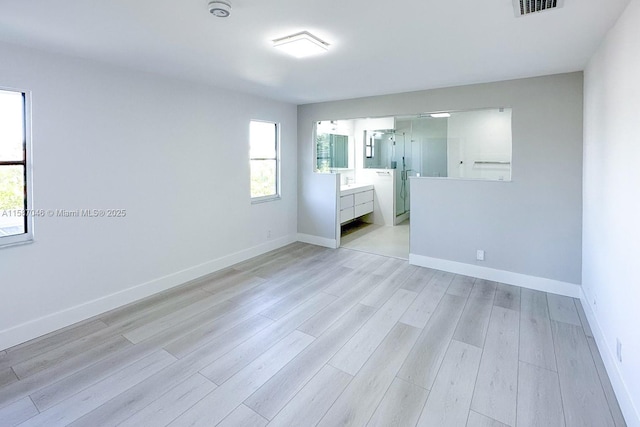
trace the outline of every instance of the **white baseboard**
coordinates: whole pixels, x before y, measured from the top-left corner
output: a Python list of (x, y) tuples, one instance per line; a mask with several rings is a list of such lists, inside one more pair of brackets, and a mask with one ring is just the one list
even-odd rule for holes
[(0, 331), (0, 350), (8, 348), (100, 314), (174, 287), (215, 272), (254, 257), (290, 244), (297, 240), (295, 235), (291, 235), (271, 240), (263, 244), (256, 246), (213, 260), (141, 284), (61, 311), (38, 318), (4, 330)]
[(517, 273), (485, 267), (430, 257), (413, 254), (409, 254), (409, 260), (410, 264), (426, 267), (449, 272), (503, 283), (575, 298), (579, 298), (581, 294), (581, 285)]
[(334, 249), (338, 248), (338, 244), (336, 239), (330, 239), (306, 234), (298, 233), (297, 236), (297, 241), (310, 244)]
[(595, 340), (620, 407), (628, 427), (640, 427), (640, 411), (636, 407), (616, 362), (616, 357), (613, 353), (612, 347), (608, 345), (606, 339), (596, 315), (593, 310), (588, 298), (583, 289), (580, 296), (581, 301)]

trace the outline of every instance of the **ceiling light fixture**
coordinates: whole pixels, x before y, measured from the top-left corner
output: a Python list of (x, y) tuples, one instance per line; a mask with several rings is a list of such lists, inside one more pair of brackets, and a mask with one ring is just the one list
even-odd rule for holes
[(452, 116), (450, 115), (452, 114), (444, 112), (446, 113), (435, 113), (429, 115), (433, 118), (448, 118)]
[(209, 12), (216, 17), (225, 18), (229, 16), (231, 12), (231, 5), (229, 1), (211, 0), (208, 4)]
[(317, 37), (306, 31), (305, 31), (273, 40), (273, 46), (278, 49), (288, 54), (297, 58), (302, 58), (326, 52), (328, 49), (329, 44), (323, 41)]

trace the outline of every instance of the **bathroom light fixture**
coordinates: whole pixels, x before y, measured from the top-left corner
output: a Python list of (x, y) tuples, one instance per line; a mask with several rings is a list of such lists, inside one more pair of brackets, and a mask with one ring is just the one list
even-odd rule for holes
[(435, 113), (429, 115), (433, 118), (448, 118), (452, 116), (450, 115), (452, 114), (444, 112), (446, 113)]
[(306, 31), (273, 40), (273, 46), (288, 54), (297, 58), (302, 58), (326, 52), (328, 49), (329, 44)]

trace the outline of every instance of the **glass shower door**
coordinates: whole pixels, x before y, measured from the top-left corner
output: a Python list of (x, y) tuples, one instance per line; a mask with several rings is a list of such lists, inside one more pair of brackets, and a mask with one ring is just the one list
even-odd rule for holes
[(409, 179), (411, 169), (412, 145), (410, 136), (405, 133), (396, 134), (395, 159), (397, 167), (396, 170), (396, 217), (409, 212), (410, 201)]

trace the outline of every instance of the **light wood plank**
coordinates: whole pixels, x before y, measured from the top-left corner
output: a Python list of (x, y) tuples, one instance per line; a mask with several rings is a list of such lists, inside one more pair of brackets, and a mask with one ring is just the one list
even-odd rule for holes
[[(173, 363), (169, 366), (130, 388), (78, 420), (78, 425), (85, 425), (93, 427), (106, 426), (117, 424), (160, 397), (166, 390), (176, 386), (189, 377), (194, 374), (231, 349), (244, 339), (246, 339), (241, 330), (239, 336), (228, 338), (218, 346), (207, 351), (197, 351)], [(257, 318), (254, 323), (246, 325), (246, 331), (252, 331), (254, 327), (262, 323)]]
[(121, 333), (127, 331), (171, 313), (176, 310), (183, 308), (200, 300), (211, 295), (198, 288), (187, 287), (187, 290), (181, 292), (178, 290), (171, 292), (166, 291), (142, 300), (101, 315), (100, 319), (107, 323), (111, 328), (118, 327)]
[(168, 424), (199, 401), (216, 388), (216, 385), (199, 374), (195, 374), (176, 386), (170, 389), (160, 397), (122, 422), (118, 427), (162, 426), (164, 426)]
[[(31, 395), (39, 410), (47, 409), (83, 389), (113, 374), (123, 367), (141, 359), (158, 347), (162, 342), (139, 344), (130, 349), (115, 355), (39, 390)], [(260, 316), (256, 316), (236, 326), (182, 359), (176, 364), (179, 378), (186, 378), (232, 349), (272, 323), (271, 320)], [(161, 381), (166, 386), (169, 382), (170, 374), (163, 372)]]
[(511, 427), (505, 424), (504, 424), (478, 413), (474, 411), (470, 411), (469, 416), (466, 427)]
[(405, 281), (402, 283), (401, 288), (418, 293), (422, 291), (432, 278), (436, 271), (430, 268), (418, 267), (416, 271)]
[(371, 318), (344, 346), (331, 360), (330, 364), (339, 369), (354, 376), (371, 355), (407, 309), (412, 302), (416, 298), (416, 293), (402, 289), (398, 289), (394, 294)]
[(394, 273), (399, 268), (408, 263), (399, 259), (383, 257), (382, 262), (377, 264), (378, 266), (372, 272), (375, 274), (381, 275), (387, 277)]
[(414, 426), (417, 422), (428, 396), (429, 391), (420, 387), (397, 378), (392, 383), (368, 424), (367, 427), (393, 427)]
[(420, 330), (410, 326), (398, 323), (392, 330), (376, 350), (322, 419), (318, 426), (332, 427), (339, 425), (365, 425), (374, 413), (378, 405), (383, 398), (386, 391), (393, 381), (404, 360), (420, 334)]
[(25, 397), (0, 409), (0, 424), (4, 427), (12, 427), (20, 424), (37, 415), (38, 411), (32, 401), (27, 397)]
[(231, 298), (230, 301), (242, 305), (248, 304), (253, 305), (269, 302), (276, 303), (291, 294), (305, 287), (311, 283), (318, 273), (323, 275), (332, 273), (330, 264), (322, 264), (314, 269), (308, 270), (301, 269), (300, 271), (277, 278), (271, 279), (251, 289)]
[(261, 387), (251, 396), (244, 401), (246, 405), (268, 419), (272, 419), (287, 403), (329, 360), (373, 314), (376, 309), (366, 306), (358, 305), (340, 319), (329, 329)]
[(8, 385), (17, 381), (18, 381), (18, 379), (14, 372), (11, 368), (7, 368), (0, 371), (0, 388), (4, 387)]
[(573, 299), (569, 297), (552, 294), (547, 294), (547, 297), (549, 308), (550, 319), (559, 322), (567, 323), (578, 326), (581, 326), (580, 319)]
[(300, 352), (312, 342), (314, 338), (298, 331), (294, 331), (268, 350), (221, 386), (216, 389), (180, 416), (169, 425), (173, 427), (182, 426), (209, 426), (216, 425), (231, 413), (234, 409)]
[(373, 259), (379, 260), (379, 265), (387, 261), (387, 258), (380, 257), (360, 251), (340, 249), (343, 253), (345, 260), (340, 264), (343, 266), (354, 270)]
[[(127, 345), (120, 351), (106, 355), (100, 354), (96, 358), (94, 348), (87, 352), (80, 353), (67, 359), (61, 361), (55, 365), (29, 376), (25, 379), (10, 384), (4, 387), (0, 388), (0, 405), (15, 401), (31, 394), (34, 403), (38, 405), (37, 399), (33, 396), (41, 389), (54, 383), (62, 378), (69, 377), (82, 370), (90, 366), (100, 365), (106, 361), (111, 359), (115, 356), (119, 356), (122, 352), (137, 351), (130, 343), (122, 338), (120, 340)], [(38, 406), (39, 410), (47, 409)], [(98, 380), (92, 380), (93, 383)], [(151, 353), (150, 349), (147, 354)]]
[(613, 418), (616, 427), (626, 427), (626, 423), (611, 383), (606, 371), (606, 370), (595, 340), (593, 336), (587, 336), (587, 340), (596, 368), (599, 377)]
[(455, 275), (455, 276), (447, 290), (447, 293), (453, 295), (462, 297), (467, 298), (470, 294), (476, 280), (475, 278), (467, 276), (461, 275)]
[(421, 334), (415, 346), (411, 351), (398, 374), (398, 377), (427, 389), (431, 388), (446, 352), (453, 334), (466, 302), (464, 298), (447, 294), (442, 299), (436, 310)]
[(316, 337), (320, 336), (323, 333), (335, 322), (354, 307), (363, 296), (382, 281), (382, 276), (374, 275), (365, 275), (357, 282), (352, 285), (352, 289), (348, 291), (332, 303), (303, 323), (298, 329), (303, 332)]
[(450, 345), (446, 355), (417, 425), (419, 427), (431, 426), (435, 427), (448, 426), (464, 426), (467, 420), (476, 378), (481, 358), (482, 350), (474, 346), (453, 340)]
[(264, 279), (245, 272), (233, 269), (230, 269), (224, 277), (208, 281), (204, 283), (199, 288), (212, 295), (217, 295), (221, 300), (225, 300), (239, 292), (252, 288), (266, 281)]
[(288, 427), (313, 426), (317, 424), (331, 406), (345, 389), (353, 377), (346, 373), (329, 365), (325, 365), (291, 400), (277, 415), (269, 424), (269, 427)]
[(539, 291), (523, 288), (521, 291), (521, 312), (530, 316), (549, 319), (549, 313), (546, 293)]
[(521, 301), (521, 288), (519, 287), (498, 283), (497, 287), (494, 301), (494, 305), (504, 308), (513, 310), (520, 311)]
[(67, 425), (113, 398), (130, 387), (142, 381), (176, 360), (165, 351), (158, 351), (150, 356), (123, 369), (117, 373), (43, 412), (24, 423), (22, 427), (33, 426), (42, 426)]
[(270, 303), (259, 303), (255, 305), (247, 305), (219, 318), (204, 322), (198, 327), (189, 329), (177, 339), (172, 341), (163, 347), (176, 358), (181, 358), (194, 351), (229, 330), (256, 316), (266, 307), (270, 306)]
[(321, 291), (333, 282), (335, 278), (347, 273), (343, 267), (339, 267), (338, 269), (332, 270), (309, 281), (310, 283), (293, 292), (286, 297), (279, 301), (259, 314), (274, 320), (279, 320), (295, 308), (309, 299), (316, 293)]
[(453, 279), (454, 275), (450, 273), (444, 274), (435, 274), (427, 285), (417, 297), (401, 318), (400, 322), (422, 329), (428, 322)]
[(22, 363), (14, 365), (13, 370), (20, 379), (23, 379), (48, 369), (62, 365), (70, 365), (75, 366), (80, 363), (79, 359), (92, 360), (99, 360), (107, 356), (120, 350), (131, 346), (130, 342), (119, 336), (118, 336), (103, 342), (101, 342), (96, 339), (86, 341), (82, 339), (71, 344), (56, 348), (39, 356), (30, 359)]
[(204, 291), (216, 296), (221, 300), (229, 300), (255, 288), (265, 283), (267, 280), (251, 275), (246, 275), (248, 277), (238, 278), (238, 283), (230, 283), (224, 287), (212, 289), (208, 288), (203, 288)]
[(565, 425), (559, 381), (557, 373), (526, 363), (520, 362), (518, 385), (517, 427), (562, 427)]
[(471, 407), (475, 411), (508, 425), (515, 425), (518, 375), (519, 321), (520, 313), (515, 311), (496, 306), (492, 312), (483, 353), (477, 379)]
[(377, 308), (381, 307), (401, 286), (418, 268), (407, 263), (403, 263), (399, 268), (392, 273), (370, 292), (360, 301), (362, 304)]
[(553, 371), (557, 371), (555, 353), (551, 328), (551, 322), (547, 316), (537, 316), (530, 311), (528, 312), (522, 310), (520, 320), (520, 344), (519, 357), (521, 361)]
[(582, 327), (563, 322), (551, 321), (558, 367), (558, 372), (564, 408), (565, 419), (567, 427), (589, 426), (610, 427), (615, 425), (610, 412), (601, 410), (609, 407), (589, 349)]
[(453, 339), (473, 345), (480, 348), (483, 347), (491, 312), (493, 305), (494, 296), (497, 284), (493, 282), (478, 279), (475, 283), (453, 337)]
[(116, 396), (74, 422), (70, 426), (108, 427), (119, 424), (159, 398), (169, 389), (176, 387), (184, 380), (196, 372), (203, 363), (194, 359), (188, 360), (183, 359), (174, 363)]
[(325, 288), (323, 292), (340, 297), (344, 296), (353, 289), (354, 285), (360, 283), (367, 278), (376, 277), (381, 281), (385, 278), (379, 275), (373, 275), (373, 273), (361, 270), (353, 270), (348, 273), (341, 276), (336, 277), (331, 285)]
[(138, 343), (155, 335), (165, 330), (168, 326), (177, 324), (182, 322), (201, 313), (205, 319), (212, 320), (222, 316), (238, 308), (237, 305), (229, 301), (219, 301), (216, 296), (211, 296), (202, 299), (182, 309), (176, 311), (161, 318), (124, 333), (123, 336), (133, 343)]
[(241, 404), (230, 414), (222, 422), (217, 425), (217, 427), (263, 427), (267, 425), (268, 421), (252, 410), (244, 405)]
[(18, 363), (23, 362), (37, 355), (48, 352), (104, 329), (108, 326), (102, 320), (88, 320), (50, 333), (22, 344), (17, 345), (6, 350), (6, 354), (0, 357), (0, 369), (5, 369)]
[(492, 281), (481, 279), (476, 279), (476, 280), (469, 296), (469, 298), (478, 299), (489, 299), (493, 301), (495, 297), (495, 293), (497, 288), (497, 283)]
[(220, 385), (247, 366), (264, 352), (293, 331), (301, 324), (314, 314), (334, 301), (336, 296), (321, 293), (315, 295), (286, 316), (269, 326), (234, 349), (218, 359), (208, 366), (200, 370), (203, 375), (216, 383)]
[(368, 273), (372, 273), (386, 261), (387, 257), (379, 255), (373, 254), (365, 254), (367, 255), (357, 266), (353, 267), (354, 271), (360, 271)]

